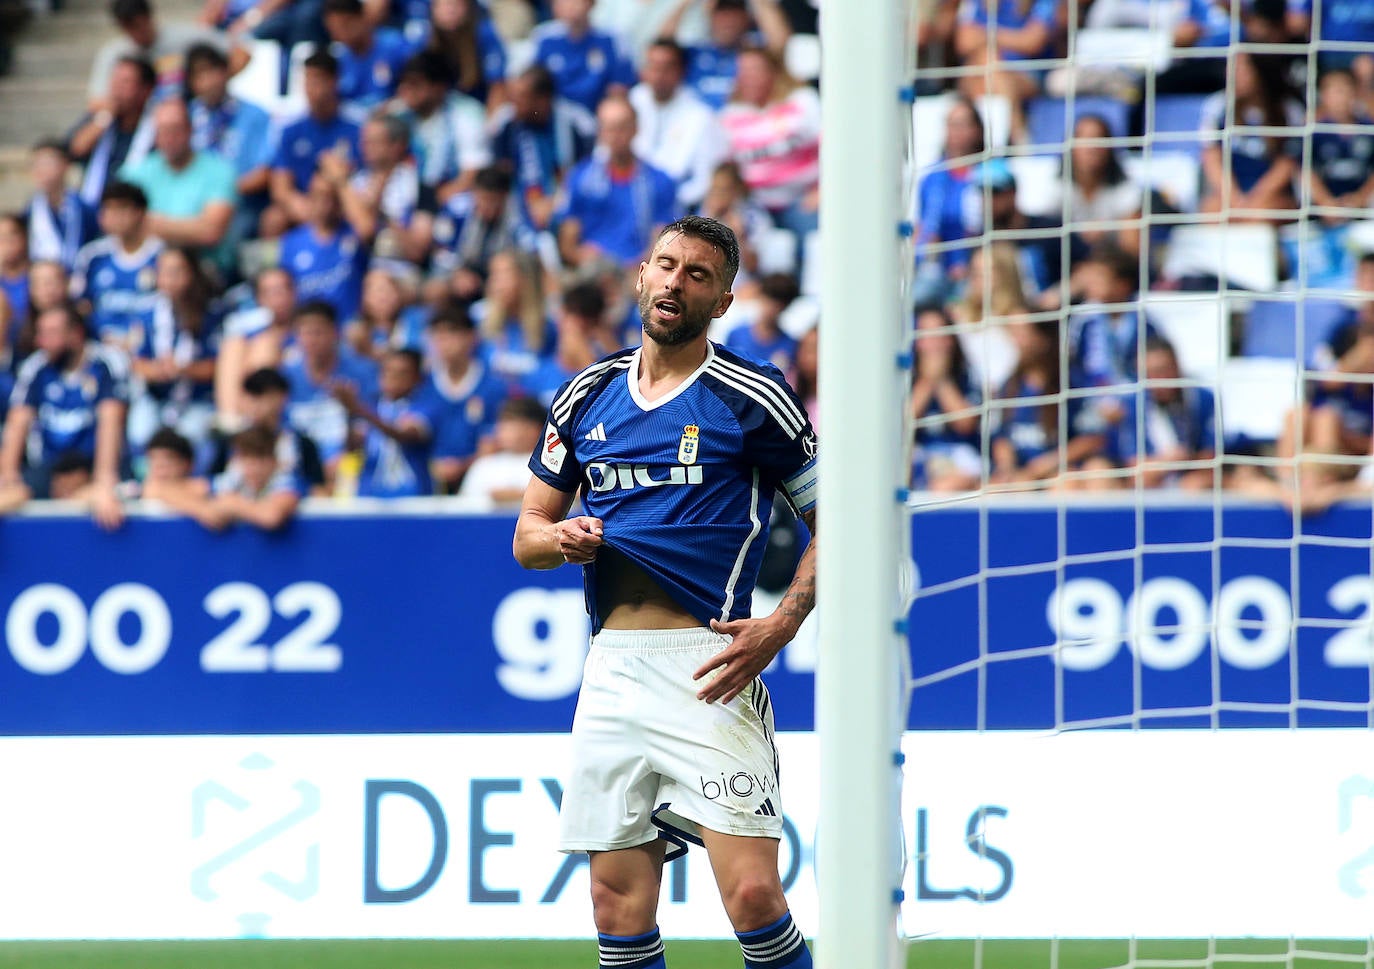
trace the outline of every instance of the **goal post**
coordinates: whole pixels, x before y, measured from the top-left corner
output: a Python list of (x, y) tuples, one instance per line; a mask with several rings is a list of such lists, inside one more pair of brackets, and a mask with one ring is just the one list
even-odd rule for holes
[(820, 470), (818, 590), (820, 647), (816, 718), (819, 737), (821, 787), (816, 855), (819, 902), (817, 964), (825, 969), (891, 969), (905, 962), (897, 928), (902, 872), (899, 753), (907, 679), (902, 670), (904, 611), (897, 584), (905, 518), (901, 401), (906, 377), (901, 355), (904, 335), (900, 291), (902, 141), (911, 114), (901, 95), (906, 4), (898, 0), (835, 4), (822, 15), (823, 49), (820, 260), (823, 283), (819, 356)]

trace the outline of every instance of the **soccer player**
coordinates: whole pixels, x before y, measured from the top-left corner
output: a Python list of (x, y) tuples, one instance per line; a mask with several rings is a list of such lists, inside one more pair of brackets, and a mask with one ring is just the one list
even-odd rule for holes
[[(651, 969), (666, 967), (655, 918), (663, 865), (694, 843), (705, 846), (748, 969), (809, 969), (812, 960), (784, 898), (777, 866), (782, 816), (770, 702), (760, 676), (814, 606), (815, 542), (808, 548), (778, 609), (765, 618), (750, 618), (750, 603), (776, 491), (815, 533), (816, 439), (800, 403), (775, 368), (753, 364), (708, 341), (706, 329), (730, 307), (739, 249), (731, 230), (709, 219), (687, 216), (662, 230), (637, 279), (644, 345), (613, 354), (576, 375), (555, 398), (529, 466), (535, 477), (525, 492), (513, 543), (515, 558), (528, 569), (551, 569), (567, 563), (582, 566), (593, 635), (573, 729), (574, 760), (562, 809), (562, 851), (590, 853), (591, 890), (602, 967), (630, 965)], [(586, 513), (566, 518), (580, 488)]]

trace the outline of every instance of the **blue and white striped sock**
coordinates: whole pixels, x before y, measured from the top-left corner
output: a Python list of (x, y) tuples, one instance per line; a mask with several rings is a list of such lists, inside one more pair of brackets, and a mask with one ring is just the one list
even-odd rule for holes
[(657, 926), (651, 932), (636, 936), (619, 936), (598, 934), (600, 969), (666, 969), (665, 949)]
[(809, 969), (813, 966), (811, 955), (803, 937), (793, 922), (791, 915), (787, 913), (774, 923), (761, 929), (737, 934), (743, 954), (745, 969)]

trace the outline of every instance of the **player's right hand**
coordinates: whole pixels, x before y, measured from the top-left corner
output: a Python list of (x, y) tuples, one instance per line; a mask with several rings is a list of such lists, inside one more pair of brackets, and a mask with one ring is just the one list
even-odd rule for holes
[(598, 518), (587, 516), (580, 516), (559, 521), (554, 527), (559, 550), (567, 563), (581, 565), (592, 562), (596, 557), (598, 550), (603, 543), (603, 522)]

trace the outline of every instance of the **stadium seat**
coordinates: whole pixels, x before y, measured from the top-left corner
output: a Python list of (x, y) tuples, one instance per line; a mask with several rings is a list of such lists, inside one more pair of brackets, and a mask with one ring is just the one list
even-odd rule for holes
[(1276, 233), (1272, 226), (1251, 224), (1183, 225), (1173, 229), (1163, 270), (1166, 279), (1180, 279), (1191, 276), (1213, 276), (1228, 282), (1230, 286), (1257, 292), (1272, 292), (1278, 284)]
[(1147, 293), (1143, 301), (1147, 317), (1173, 345), (1184, 375), (1209, 380), (1215, 377), (1227, 355), (1229, 343), (1228, 315), (1225, 311), (1225, 301), (1212, 294), (1207, 295), (1166, 293)]
[[(1205, 140), (1199, 136), (1202, 114), (1202, 107), (1210, 95), (1165, 95), (1156, 98), (1153, 121), (1149, 130), (1164, 137), (1155, 139), (1155, 148), (1162, 151), (1182, 152), (1195, 157), (1200, 155)], [(1191, 136), (1179, 138), (1183, 134)]]
[(1196, 156), (1183, 151), (1171, 150), (1167, 151), (1152, 151), (1147, 164), (1144, 154), (1128, 153), (1123, 160), (1123, 166), (1132, 179), (1157, 191), (1181, 211), (1191, 212), (1196, 210), (1200, 191), (1200, 171)]
[(796, 272), (798, 251), (798, 241), (795, 233), (785, 228), (773, 227), (762, 233), (756, 241), (756, 250), (758, 257), (758, 274), (781, 273), (791, 274)]
[[(1248, 357), (1264, 357), (1294, 360), (1311, 361), (1315, 349), (1330, 338), (1332, 329), (1350, 312), (1344, 303), (1330, 299), (1285, 300), (1267, 299), (1254, 301), (1246, 319), (1242, 342), (1242, 355)], [(1302, 327), (1299, 334), (1300, 311)]]
[(1016, 178), (1017, 206), (1020, 211), (1030, 216), (1058, 216), (1062, 214), (1062, 206), (1058, 200), (1061, 196), (1058, 185), (1060, 177), (1061, 159), (1057, 156), (1041, 155), (1011, 156), (1005, 160)]
[(250, 58), (247, 64), (228, 81), (228, 92), (235, 97), (259, 106), (275, 116), (277, 103), (282, 100), (280, 95), (281, 47), (276, 41), (255, 39), (248, 44)]
[(1256, 357), (1230, 359), (1222, 370), (1219, 391), (1219, 400), (1223, 435), (1226, 440), (1272, 441), (1278, 439), (1285, 417), (1297, 402), (1297, 381), (1298, 367), (1295, 361)]
[(991, 326), (977, 332), (966, 332), (959, 334), (960, 345), (974, 375), (975, 386), (986, 385), (993, 394), (1008, 380), (1018, 361), (1018, 352), (1009, 335), (1005, 326)]
[(1033, 98), (1027, 104), (1027, 125), (1031, 144), (1060, 152), (1077, 119), (1087, 114), (1101, 115), (1107, 122), (1113, 136), (1124, 136), (1128, 130), (1130, 107), (1123, 102), (1112, 98), (1091, 96), (1075, 98), (1072, 103), (1073, 119), (1068, 118), (1069, 100), (1058, 98)]
[(784, 52), (784, 59), (789, 74), (799, 81), (809, 82), (819, 78), (821, 66), (821, 46), (819, 37), (814, 34), (792, 34), (788, 39)]

